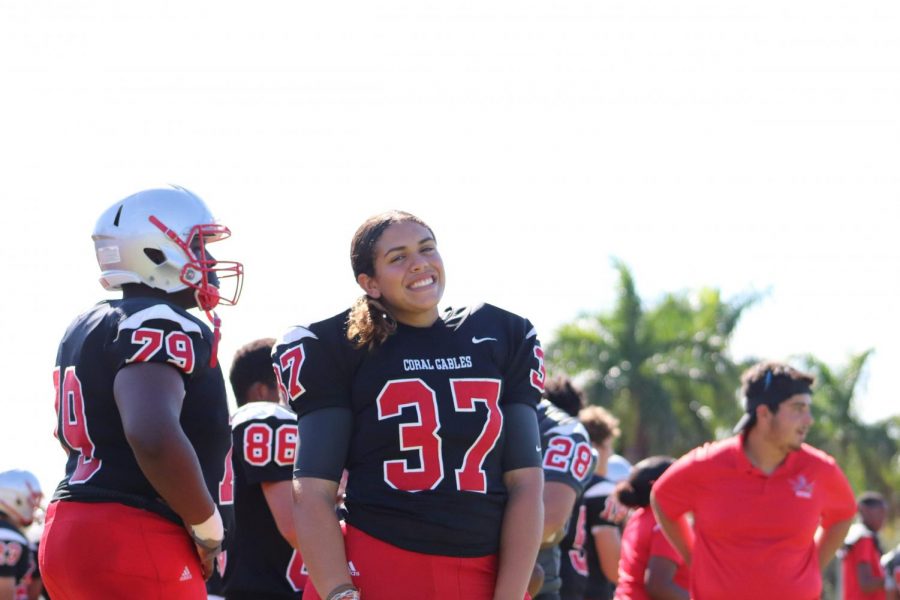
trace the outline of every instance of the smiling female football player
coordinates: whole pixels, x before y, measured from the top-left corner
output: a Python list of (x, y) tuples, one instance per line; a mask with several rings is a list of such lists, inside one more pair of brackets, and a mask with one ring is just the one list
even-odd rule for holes
[[(351, 309), (309, 326), (291, 329), (280, 342), (273, 356), (283, 389), (299, 417), (300, 446), (295, 466), (295, 525), (313, 585), (306, 588), (303, 598), (390, 600), (415, 599), (517, 600), (523, 598), (540, 541), (542, 520), (541, 448), (535, 410), (544, 381), (543, 354), (533, 328), (527, 320), (487, 304), (439, 313), (446, 278), (434, 233), (423, 221), (408, 213), (393, 211), (367, 219), (353, 237), (351, 251), (353, 273), (364, 294)], [(344, 536), (334, 511), (334, 496), (344, 467), (349, 471), (346, 496), (347, 522)]]

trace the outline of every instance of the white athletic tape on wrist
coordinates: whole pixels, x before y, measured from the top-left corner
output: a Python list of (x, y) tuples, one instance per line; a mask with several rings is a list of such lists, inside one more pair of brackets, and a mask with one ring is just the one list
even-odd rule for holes
[(206, 520), (199, 524), (191, 525), (191, 529), (193, 536), (197, 539), (205, 542), (207, 541), (221, 543), (224, 538), (224, 527), (222, 518), (216, 506), (213, 514)]

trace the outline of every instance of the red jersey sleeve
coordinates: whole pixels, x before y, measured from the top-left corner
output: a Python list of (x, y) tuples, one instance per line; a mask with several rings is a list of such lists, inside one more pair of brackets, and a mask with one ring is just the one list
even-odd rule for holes
[(836, 523), (852, 518), (856, 512), (856, 503), (853, 491), (845, 475), (832, 458), (829, 465), (829, 471), (825, 481), (827, 487), (823, 503), (821, 524), (823, 528), (827, 528)]
[(675, 520), (684, 514), (693, 510), (695, 506), (695, 492), (698, 487), (694, 484), (702, 474), (702, 463), (697, 460), (697, 456), (700, 449), (696, 449), (683, 456), (664, 472), (660, 478), (653, 486), (653, 493), (657, 504), (667, 518)]

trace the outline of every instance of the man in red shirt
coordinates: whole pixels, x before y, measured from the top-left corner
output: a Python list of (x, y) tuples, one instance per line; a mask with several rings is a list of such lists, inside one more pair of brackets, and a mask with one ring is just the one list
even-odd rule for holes
[[(734, 600), (757, 598), (803, 600), (818, 599), (822, 590), (821, 571), (843, 541), (855, 512), (855, 501), (848, 481), (832, 457), (802, 442), (814, 420), (810, 412), (812, 377), (779, 362), (763, 362), (752, 367), (741, 376), (746, 413), (735, 428), (736, 436), (696, 448), (674, 463), (653, 486), (652, 503), (658, 522), (669, 539), (691, 566), (691, 597), (695, 600), (728, 598)], [(691, 542), (687, 513), (692, 514), (695, 539)]]
[(857, 504), (861, 521), (852, 526), (846, 538), (841, 552), (843, 579), (843, 600), (885, 600), (886, 596), (884, 570), (880, 562), (881, 552), (877, 533), (885, 523), (887, 507), (884, 497), (876, 492), (865, 492), (859, 498)]

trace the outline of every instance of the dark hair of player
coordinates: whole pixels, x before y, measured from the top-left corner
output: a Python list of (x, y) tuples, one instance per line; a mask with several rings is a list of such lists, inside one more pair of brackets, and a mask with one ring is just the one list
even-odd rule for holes
[(603, 407), (592, 405), (579, 410), (578, 417), (587, 430), (592, 443), (598, 445), (605, 443), (610, 437), (617, 437), (620, 435), (619, 424), (619, 420)]
[(233, 358), (229, 374), (230, 383), (235, 396), (237, 406), (243, 406), (247, 401), (247, 392), (253, 384), (259, 382), (271, 387), (276, 387), (276, 382), (272, 364), (271, 353), (275, 342), (275, 338), (261, 338), (248, 343), (238, 349)]
[(857, 500), (857, 506), (861, 508), (864, 506), (872, 508), (886, 506), (886, 501), (883, 495), (874, 491), (868, 491), (861, 493)]
[(558, 375), (546, 380), (544, 390), (543, 397), (559, 408), (572, 416), (577, 417), (581, 409), (585, 407), (586, 404), (584, 392), (572, 383), (571, 379), (563, 375)]
[(640, 461), (633, 469), (630, 476), (616, 485), (616, 494), (620, 503), (631, 508), (647, 507), (650, 502), (650, 495), (651, 489), (656, 480), (674, 463), (674, 458), (666, 456), (653, 456)]
[[(367, 295), (361, 295), (354, 304), (348, 317), (347, 330), (347, 338), (353, 342), (356, 348), (369, 347), (383, 343), (397, 328), (397, 323), (385, 305), (378, 300)], [(411, 221), (425, 227), (436, 240), (434, 233), (426, 223), (417, 217), (407, 212), (393, 210), (370, 217), (356, 230), (351, 243), (351, 264), (355, 279), (362, 273), (374, 278), (375, 247), (385, 230), (393, 224)]]
[(741, 390), (747, 409), (749, 419), (740, 427), (744, 432), (748, 432), (756, 425), (756, 416), (755, 407), (761, 404), (768, 406), (772, 413), (777, 413), (780, 403), (796, 394), (810, 393), (810, 389), (814, 382), (814, 377), (783, 363), (775, 361), (763, 361), (754, 365), (744, 372), (741, 377), (742, 386)]

